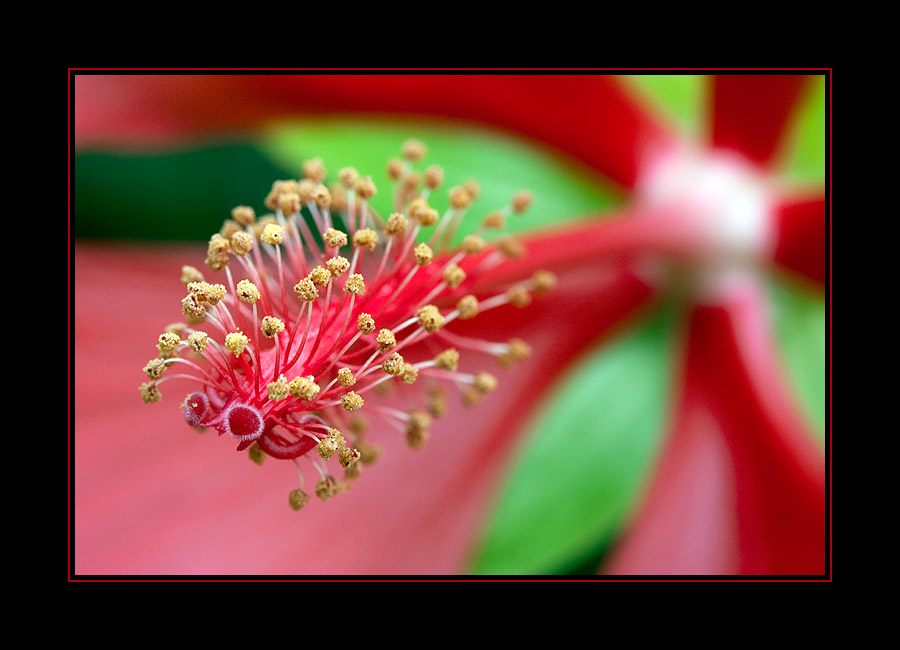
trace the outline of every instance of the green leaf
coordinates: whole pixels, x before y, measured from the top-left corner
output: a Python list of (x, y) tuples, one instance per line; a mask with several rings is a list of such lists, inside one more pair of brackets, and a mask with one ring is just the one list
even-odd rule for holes
[(783, 363), (795, 393), (820, 441), (824, 447), (826, 428), (826, 358), (826, 306), (823, 296), (786, 278), (776, 278), (770, 284), (769, 293), (773, 308), (776, 335)]
[(643, 100), (643, 104), (660, 113), (665, 121), (673, 125), (684, 135), (697, 138), (703, 136), (708, 121), (707, 110), (709, 86), (707, 75), (662, 75), (627, 75), (627, 80)]
[(404, 142), (413, 137), (424, 141), (429, 153), (420, 167), (438, 163), (445, 171), (445, 182), (428, 201), (441, 212), (448, 206), (447, 188), (475, 178), (483, 191), (459, 228), (460, 236), (475, 229), (485, 214), (506, 204), (517, 190), (529, 189), (536, 198), (526, 215), (509, 217), (504, 233), (517, 232), (591, 214), (619, 204), (625, 199), (617, 188), (606, 184), (583, 166), (565, 156), (504, 133), (453, 123), (407, 122), (326, 117), (278, 125), (239, 141), (222, 141), (188, 145), (182, 150), (130, 152), (81, 152), (75, 157), (73, 179), (74, 234), (79, 237), (181, 240), (206, 240), (229, 217), (231, 208), (245, 203), (264, 215), (263, 201), (274, 180), (300, 177), (303, 161), (321, 156), (329, 172), (326, 182), (336, 181), (339, 169), (352, 165), (364, 175), (371, 175), (379, 190), (372, 203), (382, 215), (392, 211), (391, 189), (386, 173), (388, 159), (399, 156)]
[(247, 143), (225, 142), (196, 146), (176, 151), (120, 153), (110, 152), (84, 152), (76, 155), (73, 167), (73, 230), (76, 237), (113, 239), (206, 240), (220, 228), (234, 206), (243, 204), (252, 206), (259, 211), (273, 180), (287, 176), (287, 172), (275, 164), (255, 147)]
[(794, 119), (788, 139), (788, 146), (782, 172), (787, 179), (794, 182), (816, 184), (824, 183), (826, 176), (826, 147), (828, 140), (826, 117), (826, 85), (824, 76), (817, 76), (810, 91), (801, 104)]
[(477, 574), (552, 574), (577, 572), (594, 573), (605, 548), (619, 530), (632, 505), (659, 442), (667, 412), (673, 362), (673, 311), (664, 310), (591, 354), (569, 372), (538, 416), (499, 496), (470, 570)]
[(332, 179), (342, 167), (353, 166), (362, 175), (371, 175), (379, 191), (371, 203), (383, 216), (393, 211), (391, 186), (386, 174), (387, 161), (401, 157), (402, 144), (411, 137), (420, 140), (427, 146), (427, 158), (416, 166), (417, 172), (434, 163), (443, 168), (445, 177), (444, 184), (429, 197), (429, 204), (443, 213), (449, 204), (447, 189), (473, 178), (480, 184), (481, 194), (462, 222), (457, 239), (476, 228), (486, 214), (507, 204), (517, 190), (527, 189), (534, 193), (534, 202), (526, 214), (508, 218), (506, 232), (518, 232), (573, 219), (618, 205), (624, 198), (613, 185), (601, 185), (601, 179), (573, 161), (539, 146), (498, 132), (460, 124), (422, 121), (404, 122), (381, 120), (352, 121), (345, 118), (324, 118), (277, 125), (266, 132), (260, 146), (274, 161), (298, 175), (304, 161), (320, 156)]

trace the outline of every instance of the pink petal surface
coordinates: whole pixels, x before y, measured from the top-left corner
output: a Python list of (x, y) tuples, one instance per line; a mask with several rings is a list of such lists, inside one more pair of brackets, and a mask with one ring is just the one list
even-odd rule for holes
[(625, 187), (632, 186), (645, 159), (672, 144), (673, 136), (627, 89), (619, 78), (610, 75), (134, 75), (79, 75), (75, 82), (75, 146), (152, 146), (191, 138), (235, 133), (260, 127), (275, 119), (325, 113), (415, 115), (466, 120), (501, 127), (576, 157)]
[(766, 306), (758, 286), (753, 281), (731, 287), (722, 304), (695, 308), (686, 345), (684, 375), (676, 417), (642, 510), (603, 570), (611, 574), (697, 575), (701, 574), (824, 575), (828, 568), (828, 533), (826, 503), (826, 463), (784, 382), (771, 339)]
[[(204, 257), (202, 248), (111, 246), (80, 243), (75, 247), (74, 522), (75, 572), (80, 575), (327, 574), (442, 574), (460, 572), (496, 477), (538, 397), (579, 350), (647, 301), (649, 289), (635, 278), (609, 271), (604, 275), (584, 263), (560, 267), (560, 288), (522, 311), (500, 307), (466, 324), (471, 333), (497, 340), (523, 335), (534, 348), (534, 356), (511, 372), (497, 371), (493, 361), (464, 356), (473, 370), (489, 367), (503, 382), (490, 401), (474, 409), (454, 408), (451, 416), (438, 421), (424, 450), (407, 449), (400, 433), (390, 432), (373, 439), (385, 446), (385, 453), (351, 488), (324, 504), (315, 499), (299, 514), (287, 506), (287, 493), (298, 484), (293, 464), (269, 460), (259, 468), (213, 433), (197, 434), (185, 425), (177, 405), (190, 388), (186, 382), (166, 382), (162, 404), (143, 405), (138, 394), (142, 367), (155, 351), (153, 343), (166, 324), (179, 320), (180, 265)], [(597, 292), (598, 300), (583, 301), (586, 286)], [(563, 337), (557, 334), (560, 321), (572, 323)], [(531, 250), (551, 250), (538, 241)]]

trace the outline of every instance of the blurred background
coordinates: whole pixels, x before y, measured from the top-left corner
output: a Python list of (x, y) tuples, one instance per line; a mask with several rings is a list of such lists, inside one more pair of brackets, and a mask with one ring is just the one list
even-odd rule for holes
[[(410, 137), (428, 145), (427, 162), (443, 166), (447, 188), (477, 178), (484, 211), (470, 211), (462, 233), (523, 187), (536, 195), (527, 217), (508, 221), (511, 231), (551, 236), (576, 224), (612, 218), (631, 205), (646, 150), (673, 141), (701, 149), (730, 138), (777, 188), (796, 193), (822, 193), (826, 180), (826, 76), (809, 74), (788, 89), (772, 76), (773, 91), (742, 111), (756, 114), (750, 129), (727, 131), (713, 117), (724, 109), (711, 75), (382, 76), (318, 75), (105, 75), (72, 73), (73, 137), (70, 216), (74, 307), (74, 417), (70, 433), (74, 451), (74, 573), (79, 575), (210, 574), (601, 574), (644, 514), (673, 423), (688, 326), (683, 296), (668, 295), (572, 355), (538, 395), (519, 395), (532, 406), (486, 476), (470, 474), (466, 463), (447, 469), (448, 459), (466, 454), (467, 440), (431, 450), (424, 461), (398, 445), (367, 486), (298, 514), (287, 509), (290, 469), (252, 466), (225, 441), (187, 431), (176, 406), (179, 394), (153, 406), (140, 403), (138, 388), (159, 331), (180, 317), (180, 265), (202, 263), (206, 242), (236, 205), (250, 205), (263, 215), (263, 201), (274, 179), (299, 178), (303, 162), (318, 155), (331, 174), (348, 165), (385, 182), (386, 163)], [(825, 476), (826, 430), (826, 291), (820, 281), (775, 266), (760, 276), (779, 367)], [(728, 559), (705, 562), (706, 550), (680, 565), (662, 551), (633, 570), (641, 574), (741, 573), (749, 520), (735, 484), (708, 483), (708, 509), (684, 543), (702, 549), (704, 531), (713, 527)], [(392, 211), (389, 191), (372, 199), (381, 215)], [(810, 256), (826, 258), (822, 240), (809, 241)], [(427, 480), (429, 467), (443, 467), (447, 481)], [(768, 132), (775, 133), (769, 150), (753, 150)], [(449, 201), (439, 192), (431, 203), (441, 211)], [(559, 453), (575, 437), (579, 453)], [(478, 488), (457, 491), (455, 480)]]

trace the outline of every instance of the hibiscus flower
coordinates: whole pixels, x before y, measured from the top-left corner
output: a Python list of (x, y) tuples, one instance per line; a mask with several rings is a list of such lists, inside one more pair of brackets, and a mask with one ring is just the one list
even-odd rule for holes
[[(780, 264), (820, 287), (827, 281), (826, 204), (821, 190), (787, 193), (773, 173), (786, 124), (809, 79), (801, 77), (720, 77), (713, 82), (712, 128), (707, 146), (690, 148), (623, 90), (620, 79), (604, 77), (288, 78), (171, 78), (150, 83), (146, 77), (90, 78), (82, 95), (76, 82), (75, 142), (143, 145), (133, 135), (151, 133), (155, 142), (210, 129), (259, 126), (262, 120), (283, 112), (402, 111), (469, 119), (515, 131), (565, 151), (625, 189), (628, 198), (603, 217), (523, 239), (529, 255), (480, 278), (485, 290), (546, 267), (558, 276), (558, 289), (517, 314), (514, 324), (498, 310), (467, 322), (463, 334), (494, 339), (527, 336), (533, 356), (507, 375), (485, 409), (461, 409), (436, 425), (424, 454), (409, 452), (399, 439), (385, 441), (385, 453), (360, 486), (323, 507), (304, 509), (299, 519), (281, 500), (263, 496), (284, 490), (276, 473), (234, 461), (233, 452), (203, 436), (187, 436), (177, 408), (147, 416), (128, 377), (147, 360), (137, 342), (156, 338), (160, 324), (147, 314), (170, 314), (173, 284), (186, 260), (203, 255), (197, 247), (100, 246), (79, 242), (75, 249), (74, 571), (80, 574), (311, 573), (448, 573), (505, 568), (493, 560), (509, 541), (534, 531), (511, 533), (510, 497), (489, 503), (534, 417), (572, 422), (543, 402), (555, 390), (592, 400), (592, 387), (570, 373), (573, 362), (602, 342), (613, 348), (612, 360), (646, 362), (666, 339), (682, 359), (672, 377), (657, 378), (656, 389), (672, 381), (659, 456), (644, 453), (647, 482), (631, 481), (636, 497), (622, 500), (634, 514), (613, 513), (605, 528), (584, 531), (583, 538), (548, 549), (548, 554), (576, 551), (597, 562), (584, 570), (623, 574), (825, 574), (828, 568), (824, 457), (785, 379), (767, 311), (766, 267)], [(554, 440), (556, 454), (576, 468), (586, 460), (577, 456), (594, 430), (607, 428), (604, 405), (598, 392), (590, 424), (576, 423), (568, 440)], [(656, 336), (659, 323), (683, 322), (681, 340)], [(673, 277), (680, 279), (679, 307), (659, 312), (658, 299), (675, 295)], [(539, 482), (527, 455), (525, 478), (514, 477), (508, 485)], [(632, 362), (618, 369), (626, 382), (644, 377)], [(551, 99), (576, 88), (583, 101), (560, 104)], [(642, 347), (626, 334), (630, 325), (653, 344)], [(536, 516), (534, 525), (552, 526), (555, 518)], [(493, 516), (482, 546), (472, 546)], [(592, 503), (574, 493), (568, 504)], [(531, 570), (551, 570), (558, 558)]]

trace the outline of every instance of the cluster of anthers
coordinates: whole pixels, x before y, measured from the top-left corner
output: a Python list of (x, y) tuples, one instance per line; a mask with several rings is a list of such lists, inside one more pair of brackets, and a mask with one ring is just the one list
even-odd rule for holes
[[(209, 283), (198, 269), (185, 265), (181, 274), (188, 293), (181, 302), (185, 322), (171, 325), (158, 337), (158, 354), (143, 369), (150, 380), (139, 387), (145, 403), (161, 401), (160, 384), (175, 377), (195, 379), (201, 385), (181, 402), (185, 422), (199, 430), (210, 427), (239, 441), (238, 451), (246, 450), (258, 464), (267, 456), (293, 460), (300, 472), (300, 487), (290, 492), (289, 503), (297, 511), (308, 502), (300, 459), (304, 456), (319, 476), (314, 491), (323, 501), (345, 488), (380, 451), (369, 439), (361, 412), (399, 430), (413, 449), (421, 448), (428, 438), (431, 421), (446, 412), (446, 386), (455, 387), (465, 405), (473, 405), (497, 387), (497, 378), (488, 372), (466, 373), (458, 369), (460, 351), (475, 350), (494, 355), (502, 367), (529, 356), (529, 345), (518, 339), (498, 343), (452, 334), (448, 325), (502, 305), (525, 307), (535, 294), (548, 290), (555, 283), (552, 274), (543, 271), (495, 295), (480, 297), (466, 291), (477, 273), (523, 252), (513, 238), (499, 238), (489, 246), (482, 235), (503, 228), (508, 215), (524, 213), (531, 203), (530, 192), (519, 192), (505, 206), (485, 216), (479, 228), (452, 247), (459, 224), (480, 191), (473, 180), (449, 190), (449, 208), (442, 214), (428, 205), (429, 196), (443, 184), (443, 169), (433, 165), (417, 172), (425, 147), (415, 140), (403, 146), (403, 158), (390, 161), (387, 174), (395, 186), (394, 211), (385, 220), (370, 206), (376, 184), (350, 167), (340, 170), (338, 183), (327, 187), (321, 159), (306, 162), (301, 180), (276, 181), (264, 204), (273, 213), (257, 219), (254, 209), (240, 205), (209, 242), (206, 266), (224, 274), (223, 283)], [(403, 387), (421, 408), (405, 411), (389, 407), (381, 397), (387, 381)], [(340, 482), (327, 469), (333, 456), (345, 471)], [(174, 365), (185, 372), (163, 374)]]

